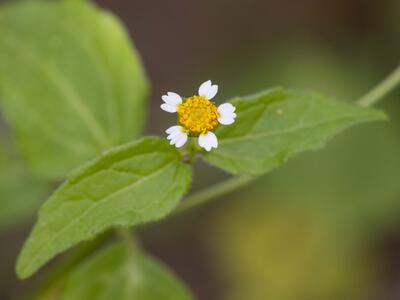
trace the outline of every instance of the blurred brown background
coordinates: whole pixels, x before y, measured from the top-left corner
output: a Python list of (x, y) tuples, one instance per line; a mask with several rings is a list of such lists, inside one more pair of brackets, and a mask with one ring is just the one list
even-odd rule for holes
[[(145, 247), (177, 272), (200, 299), (255, 300), (269, 299), (284, 300), (308, 300), (353, 299), (391, 300), (400, 299), (400, 97), (398, 91), (378, 106), (387, 111), (391, 118), (391, 123), (363, 126), (338, 137), (321, 152), (309, 153), (290, 161), (286, 166), (263, 177), (254, 185), (190, 213), (140, 230)], [(344, 100), (355, 101), (380, 80), (399, 63), (400, 43), (400, 0), (298, 0), (260, 0), (144, 1), (102, 0), (97, 3), (119, 16), (128, 29), (144, 61), (153, 87), (147, 133), (161, 134), (173, 121), (168, 114), (163, 114), (159, 108), (161, 94), (170, 90), (189, 95), (205, 80), (210, 79), (221, 86), (218, 101), (277, 85), (314, 89)], [(40, 280), (40, 275), (27, 282), (17, 282), (13, 269), (16, 256), (32, 223), (32, 218), (24, 224), (8, 228), (0, 233), (0, 299), (8, 300), (22, 296)], [(223, 178), (223, 174), (198, 162), (195, 189)]]

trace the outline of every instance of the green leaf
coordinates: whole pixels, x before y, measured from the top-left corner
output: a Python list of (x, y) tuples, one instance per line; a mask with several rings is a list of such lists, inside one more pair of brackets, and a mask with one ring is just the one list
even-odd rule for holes
[(205, 154), (205, 159), (210, 163), (233, 174), (243, 173), (255, 175), (265, 173), (281, 165), (289, 158), (300, 152), (317, 149), (323, 147), (327, 140), (346, 128), (359, 123), (387, 119), (382, 112), (328, 99), (316, 93), (279, 89), (273, 89), (257, 95), (233, 100), (232, 104), (236, 106), (237, 118), (236, 122), (230, 126), (221, 126), (216, 133), (220, 142), (217, 149)]
[(18, 156), (2, 143), (0, 145), (0, 230), (3, 230), (24, 220), (33, 215), (48, 194), (50, 189), (48, 184), (42, 180), (35, 177), (27, 171), (24, 165), (20, 160)]
[(28, 277), (55, 255), (73, 246), (79, 242), (93, 238), (98, 234), (112, 227), (119, 226), (130, 226), (160, 219), (169, 213), (177, 204), (188, 188), (191, 178), (191, 170), (189, 166), (183, 163), (179, 152), (162, 139), (149, 137), (127, 145), (120, 146), (105, 153), (99, 158), (90, 163), (66, 181), (50, 198), (40, 209), (38, 220), (24, 246), (17, 263), (17, 274), (22, 278)]
[(132, 299), (139, 300), (188, 300), (193, 298), (185, 286), (167, 268), (151, 257), (140, 253), (132, 253), (129, 247), (121, 243), (110, 246), (81, 264), (67, 279), (65, 292), (63, 300), (104, 300), (109, 299), (128, 300)]
[(23, 1), (1, 6), (0, 11), (0, 93), (1, 103), (7, 119), (16, 134), (19, 148), (33, 170), (39, 174), (51, 178), (60, 178), (89, 159), (94, 158), (104, 149), (128, 142), (137, 137), (143, 128), (145, 115), (145, 102), (148, 91), (148, 84), (139, 57), (129, 41), (129, 36), (117, 19), (108, 12), (101, 11), (88, 1), (66, 0), (62, 1)]

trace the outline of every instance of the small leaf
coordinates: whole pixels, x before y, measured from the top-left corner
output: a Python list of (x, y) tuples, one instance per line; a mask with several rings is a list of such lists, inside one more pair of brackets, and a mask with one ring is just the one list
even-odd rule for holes
[(79, 242), (93, 238), (98, 234), (111, 227), (120, 226), (131, 226), (160, 219), (169, 213), (176, 205), (188, 188), (191, 177), (190, 167), (182, 162), (180, 154), (164, 140), (157, 138), (144, 138), (139, 141), (110, 150), (97, 159), (87, 165), (63, 184), (40, 209), (38, 220), (24, 246), (17, 263), (17, 274), (22, 278), (28, 277), (55, 255), (73, 246)]
[(189, 300), (193, 298), (187, 289), (167, 268), (151, 257), (140, 253), (132, 253), (128, 247), (121, 243), (109, 246), (80, 265), (67, 279), (65, 292), (63, 300), (95, 300), (108, 299), (129, 300), (133, 299), (138, 300)]
[(385, 114), (376, 110), (363, 108), (353, 105), (328, 99), (315, 93), (280, 89), (272, 89), (260, 94), (248, 97), (236, 99), (231, 102), (237, 109), (237, 120), (233, 125), (220, 127), (216, 133), (219, 140), (219, 145), (217, 149), (205, 154), (205, 159), (210, 163), (233, 174), (243, 173), (255, 175), (265, 173), (282, 164), (290, 157), (304, 151), (323, 147), (327, 140), (346, 128), (359, 123), (386, 119)]
[(88, 1), (75, 0), (53, 1), (41, 1), (20, 1), (1, 6), (0, 11), (0, 88), (1, 103), (6, 117), (16, 135), (19, 148), (32, 169), (39, 174), (51, 178), (64, 178), (66, 174), (86, 161), (95, 157), (104, 149), (128, 142), (137, 137), (143, 128), (145, 115), (145, 102), (148, 90), (148, 86), (140, 60), (129, 40), (129, 36), (117, 19), (108, 12), (101, 11)]

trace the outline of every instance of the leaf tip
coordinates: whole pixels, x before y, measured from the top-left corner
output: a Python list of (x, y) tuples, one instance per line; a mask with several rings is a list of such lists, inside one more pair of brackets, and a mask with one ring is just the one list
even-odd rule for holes
[(32, 272), (27, 271), (23, 262), (23, 260), (21, 256), (19, 256), (16, 264), (15, 271), (16, 275), (18, 279), (22, 280), (26, 279), (32, 275)]

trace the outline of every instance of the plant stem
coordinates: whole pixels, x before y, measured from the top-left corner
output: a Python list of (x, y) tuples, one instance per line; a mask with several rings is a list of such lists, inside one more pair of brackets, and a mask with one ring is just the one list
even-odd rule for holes
[(357, 102), (360, 106), (365, 107), (371, 106), (380, 100), (395, 88), (400, 82), (400, 64), (394, 71), (387, 76), (384, 80), (371, 90)]
[(116, 233), (119, 238), (127, 244), (131, 251), (135, 253), (138, 251), (139, 247), (137, 239), (133, 236), (132, 232), (127, 228), (118, 228), (117, 230), (116, 228)]
[[(216, 198), (241, 188), (255, 181), (259, 177), (245, 176), (237, 176), (203, 189), (188, 196), (178, 207), (173, 214), (174, 215), (182, 213), (206, 203)], [(395, 88), (400, 82), (400, 66), (399, 66), (381, 82), (358, 101), (357, 104), (363, 107), (367, 107), (371, 106), (380, 100)], [(50, 287), (65, 273), (69, 270), (86, 255), (96, 248), (99, 242), (93, 243), (89, 247), (85, 247), (74, 256), (60, 265), (51, 275), (50, 280), (44, 284), (44, 287)], [(123, 240), (126, 241), (133, 251), (137, 251), (138, 247), (136, 239), (132, 235), (129, 229), (121, 229), (116, 230), (117, 235)], [(191, 153), (190, 161), (192, 159), (193, 153)], [(104, 238), (100, 238), (100, 242), (104, 240)]]
[[(203, 204), (213, 199), (243, 187), (253, 182), (258, 177), (238, 176), (216, 184), (213, 186), (206, 188), (187, 197), (178, 207), (174, 214), (179, 214), (193, 208)], [(371, 106), (380, 100), (390, 92), (398, 85), (400, 84), (400, 64), (396, 69), (358, 101), (357, 104), (363, 107), (367, 107)]]
[(258, 177), (246, 176), (237, 176), (239, 177), (234, 177), (206, 188), (187, 197), (178, 207), (173, 214), (179, 214), (184, 212), (192, 208), (196, 207), (205, 203), (213, 199), (245, 186), (254, 181)]

